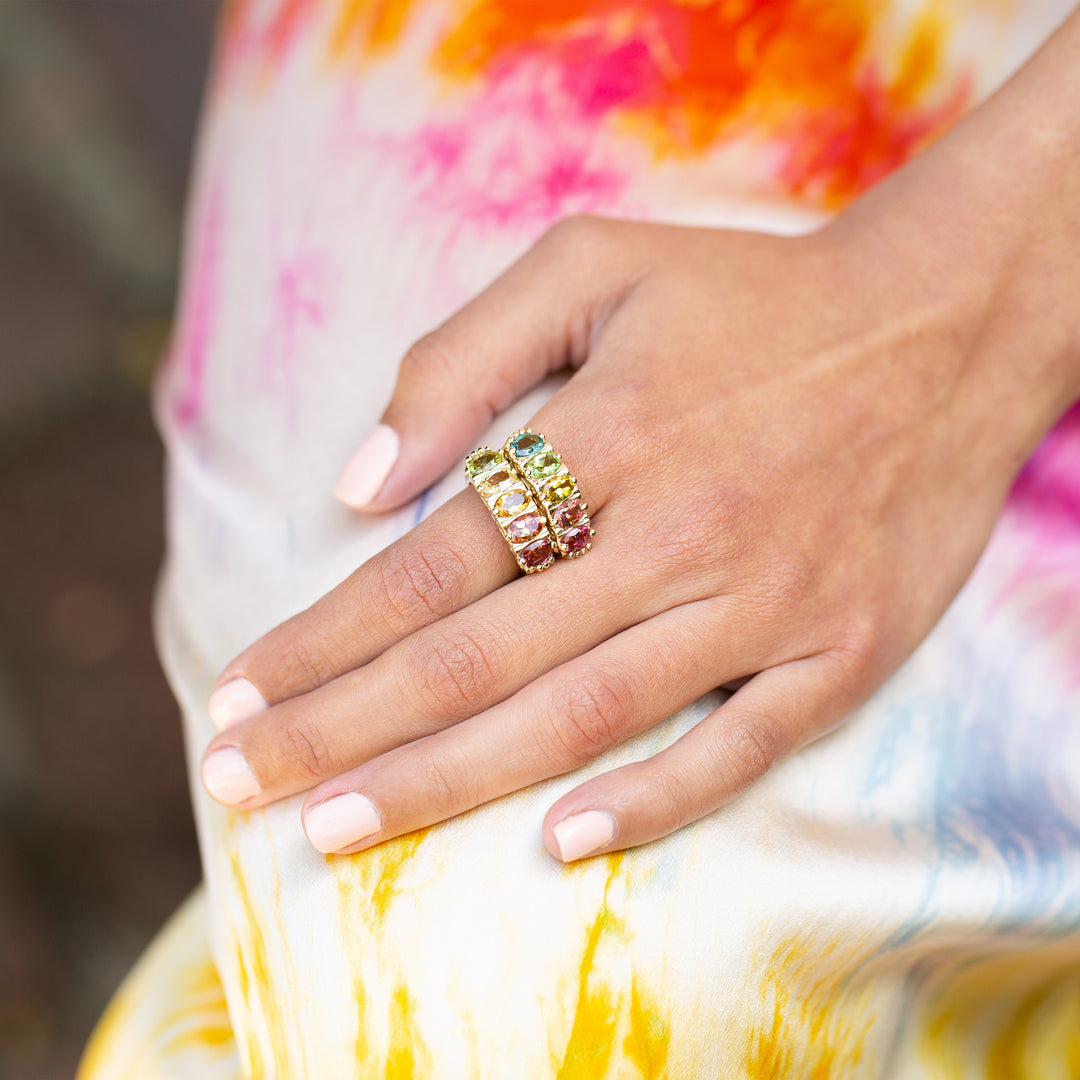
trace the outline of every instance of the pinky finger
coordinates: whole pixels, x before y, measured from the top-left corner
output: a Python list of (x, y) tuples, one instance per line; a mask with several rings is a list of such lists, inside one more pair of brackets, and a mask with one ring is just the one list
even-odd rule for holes
[(563, 796), (549, 809), (543, 824), (543, 840), (549, 852), (566, 863), (590, 855), (633, 847), (663, 837), (719, 808), (764, 775), (778, 761), (834, 727), (855, 703), (850, 676), (832, 654), (820, 654), (765, 670), (752, 678), (721, 706), (666, 749), (650, 758), (601, 774)]

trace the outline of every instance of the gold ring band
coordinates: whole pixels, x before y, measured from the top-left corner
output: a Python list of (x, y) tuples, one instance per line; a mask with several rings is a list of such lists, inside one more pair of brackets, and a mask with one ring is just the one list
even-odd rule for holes
[(465, 467), (470, 483), (482, 498), (512, 551), (519, 566), (526, 573), (538, 572), (552, 565), (558, 552), (548, 517), (538, 502), (536, 496), (502, 451), (483, 446), (468, 456)]
[(588, 509), (573, 475), (543, 434), (520, 428), (505, 441), (502, 453), (522, 480), (546, 517), (561, 556), (568, 558), (578, 557), (590, 550), (595, 530), (591, 528)]

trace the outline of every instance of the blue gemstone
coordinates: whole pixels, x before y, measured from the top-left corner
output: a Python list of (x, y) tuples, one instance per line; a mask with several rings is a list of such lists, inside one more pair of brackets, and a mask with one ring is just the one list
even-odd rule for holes
[(511, 447), (516, 457), (523, 458), (528, 457), (540, 450), (544, 444), (544, 440), (532, 432), (525, 432), (518, 435), (511, 440)]

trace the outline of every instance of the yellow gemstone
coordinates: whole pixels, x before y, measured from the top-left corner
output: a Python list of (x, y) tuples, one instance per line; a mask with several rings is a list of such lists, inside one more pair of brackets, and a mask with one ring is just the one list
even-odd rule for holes
[(554, 503), (562, 502), (573, 494), (576, 485), (573, 477), (566, 475), (554, 478), (545, 485), (543, 491), (545, 498)]
[(511, 491), (499, 497), (494, 505), (495, 513), (501, 518), (513, 517), (532, 508), (531, 500), (523, 493), (518, 491)]
[(479, 483), (481, 488), (488, 496), (507, 491), (520, 482), (515, 474), (509, 469), (504, 467), (489, 474)]

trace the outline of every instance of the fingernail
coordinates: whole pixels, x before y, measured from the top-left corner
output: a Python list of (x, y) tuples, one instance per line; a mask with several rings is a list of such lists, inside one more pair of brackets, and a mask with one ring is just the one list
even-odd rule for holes
[(371, 502), (381, 489), (399, 455), (400, 439), (395, 429), (381, 423), (367, 437), (353, 453), (337, 480), (333, 490), (334, 496), (352, 508), (361, 509)]
[(553, 826), (553, 831), (563, 862), (569, 862), (582, 858), (607, 844), (613, 839), (615, 831), (615, 821), (610, 813), (593, 810), (569, 816)]
[(210, 718), (219, 731), (239, 722), (247, 719), (267, 709), (268, 703), (258, 689), (247, 678), (234, 678), (216, 689), (210, 696), (208, 703), (208, 710)]
[(321, 853), (332, 853), (357, 842), (379, 831), (381, 827), (381, 820), (378, 810), (370, 800), (358, 793), (350, 792), (335, 797), (309, 808), (304, 814), (303, 824), (309, 840)]
[(207, 791), (218, 801), (227, 805), (236, 805), (260, 793), (261, 787), (241, 751), (235, 747), (226, 747), (215, 751), (206, 757), (202, 765), (202, 780)]

